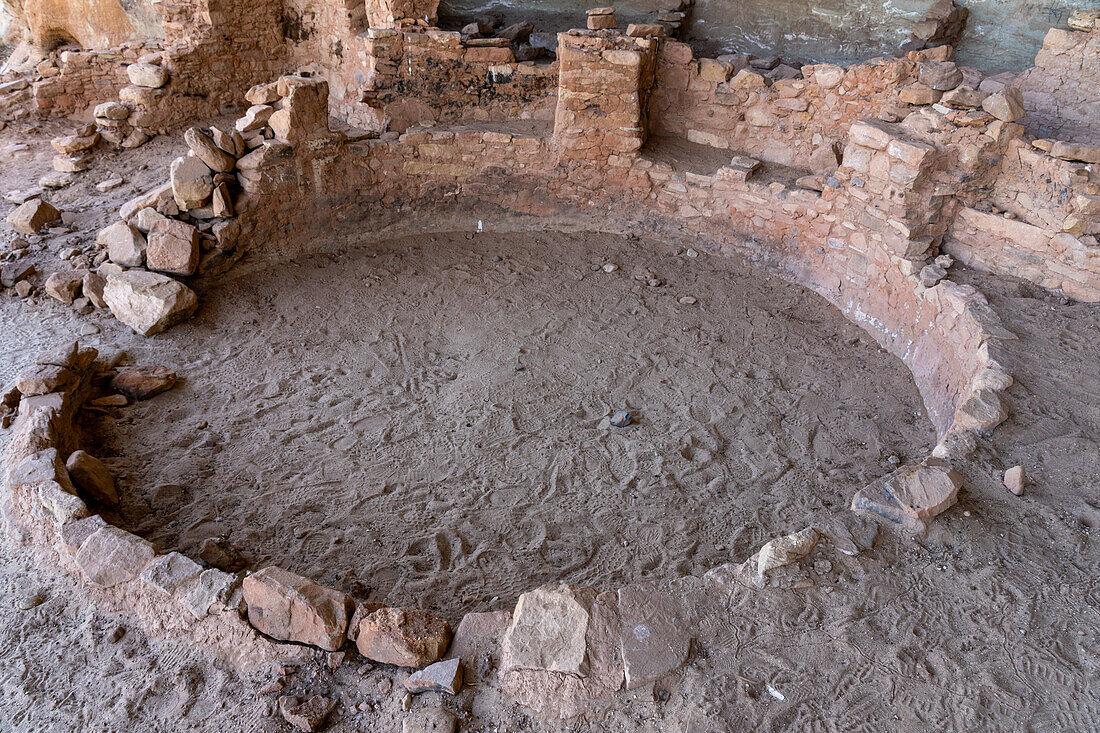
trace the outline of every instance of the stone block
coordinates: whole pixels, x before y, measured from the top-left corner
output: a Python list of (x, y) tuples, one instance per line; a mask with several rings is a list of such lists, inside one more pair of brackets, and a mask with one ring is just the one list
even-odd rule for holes
[(99, 529), (83, 542), (76, 554), (75, 562), (87, 580), (102, 587), (112, 587), (136, 578), (155, 557), (155, 550), (149, 542), (121, 529), (109, 525)]
[(352, 609), (351, 599), (343, 593), (320, 585), (308, 579), (277, 567), (268, 567), (244, 579), (243, 587), (249, 622), (260, 631), (276, 639), (309, 644), (328, 651), (337, 651), (343, 645)]
[(50, 224), (60, 219), (60, 212), (47, 202), (39, 198), (35, 198), (25, 202), (9, 214), (6, 220), (9, 226), (18, 233), (28, 235), (36, 234)]
[(149, 233), (146, 251), (146, 263), (150, 269), (171, 274), (186, 276), (193, 275), (198, 265), (201, 249), (201, 238), (196, 227), (181, 221), (172, 219), (166, 219), (155, 223)]
[(197, 307), (198, 300), (194, 292), (181, 283), (166, 276), (156, 273), (138, 270), (132, 270), (108, 276), (103, 298), (116, 318), (143, 336), (154, 335), (189, 317)]
[(355, 633), (356, 644), (360, 654), (376, 662), (408, 667), (421, 667), (436, 661), (444, 655), (451, 640), (452, 633), (449, 624), (444, 620), (427, 612), (413, 608), (383, 608), (361, 618)]

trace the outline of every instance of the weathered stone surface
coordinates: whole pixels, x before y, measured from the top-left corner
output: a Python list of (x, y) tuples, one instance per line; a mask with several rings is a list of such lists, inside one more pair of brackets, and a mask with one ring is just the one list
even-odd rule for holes
[(691, 640), (678, 605), (666, 595), (636, 586), (626, 586), (618, 590), (618, 609), (621, 622), (621, 645), (626, 685), (628, 689), (636, 688), (658, 679), (681, 666), (686, 660)]
[(99, 529), (84, 541), (76, 554), (75, 561), (83, 574), (90, 582), (103, 587), (111, 587), (130, 580), (138, 576), (155, 557), (154, 547), (145, 540), (123, 530), (108, 525)]
[(178, 589), (199, 576), (203, 569), (199, 564), (178, 552), (173, 552), (158, 556), (140, 573), (140, 577), (144, 582), (168, 596), (175, 594)]
[(56, 448), (49, 448), (24, 459), (9, 471), (8, 480), (9, 485), (14, 487), (51, 481), (55, 481), (68, 493), (75, 494), (75, 488), (72, 484), (66, 468)]
[(127, 73), (130, 83), (136, 86), (154, 89), (160, 88), (166, 85), (169, 79), (169, 73), (166, 69), (158, 65), (146, 63), (137, 63), (127, 66)]
[(94, 117), (101, 120), (114, 120), (119, 121), (128, 119), (130, 115), (130, 110), (125, 106), (117, 102), (105, 102), (96, 106), (94, 110)]
[(277, 83), (271, 82), (272, 83), (259, 84), (252, 87), (246, 92), (245, 97), (250, 104), (256, 106), (270, 105), (279, 100), (280, 96), (277, 89)]
[(920, 82), (937, 91), (947, 91), (953, 89), (961, 84), (963, 80), (963, 75), (954, 62), (948, 61), (923, 62), (920, 66)]
[(213, 171), (197, 156), (189, 155), (176, 158), (171, 165), (170, 173), (173, 197), (181, 210), (187, 210), (201, 207), (206, 203), (213, 191)]
[(64, 524), (61, 528), (60, 533), (62, 546), (71, 556), (75, 556), (83, 542), (100, 529), (109, 525), (98, 515), (93, 515)]
[(421, 667), (440, 659), (446, 651), (452, 636), (449, 624), (444, 620), (427, 612), (413, 608), (382, 608), (362, 618), (359, 623), (355, 637), (357, 648), (363, 656), (377, 662), (407, 667)]
[(439, 691), (454, 695), (461, 689), (463, 681), (463, 668), (460, 659), (456, 657), (435, 663), (410, 675), (403, 683), (404, 687), (414, 694)]
[(343, 645), (352, 609), (352, 601), (344, 594), (277, 567), (268, 567), (244, 579), (244, 596), (248, 609), (248, 621), (260, 631), (277, 639), (310, 644), (329, 651), (336, 651)]
[(1026, 115), (1023, 96), (1020, 90), (1014, 87), (1005, 87), (1004, 89), (988, 96), (981, 104), (982, 109), (998, 119), (1008, 122), (1014, 122), (1022, 118)]
[(75, 299), (80, 296), (84, 271), (62, 271), (52, 273), (47, 279), (45, 285), (45, 291), (49, 296), (67, 304), (72, 304)]
[(212, 608), (219, 604), (226, 604), (238, 582), (238, 575), (211, 568), (203, 570), (199, 576), (198, 581), (185, 590), (181, 595), (180, 600), (183, 605), (196, 619), (200, 619), (210, 613)]
[(36, 365), (25, 370), (18, 375), (16, 381), (16, 387), (23, 396), (45, 395), (55, 391), (61, 391), (75, 385), (78, 379), (78, 375), (68, 369), (55, 365)]
[(112, 378), (110, 385), (112, 389), (136, 400), (145, 400), (171, 389), (177, 381), (177, 374), (166, 366), (142, 366), (122, 369)]
[(504, 668), (508, 670), (519, 669), (543, 670), (583, 676), (587, 675), (586, 636), (589, 619), (587, 589), (575, 589), (570, 586), (563, 586), (541, 588), (521, 595), (514, 611), (512, 624), (505, 638), (503, 648)]
[(584, 676), (541, 669), (517, 669), (510, 656), (506, 638), (499, 676), (501, 688), (518, 703), (547, 715), (566, 717), (576, 715), (583, 711), (591, 700), (609, 697), (623, 687), (624, 675), (620, 633), (622, 625), (617, 608), (617, 595), (614, 591), (597, 594), (590, 589), (573, 587), (569, 590), (588, 613), (587, 630), (585, 635), (587, 671)]
[(457, 721), (454, 714), (441, 708), (426, 709), (411, 714), (402, 721), (402, 733), (455, 733)]
[(314, 696), (303, 702), (300, 698), (291, 696), (283, 696), (278, 699), (278, 707), (281, 715), (286, 721), (299, 730), (309, 733), (320, 730), (324, 722), (335, 705), (334, 701), (321, 696)]
[(29, 235), (36, 234), (48, 225), (60, 219), (60, 212), (47, 202), (39, 198), (35, 198), (25, 202), (9, 214), (6, 220), (8, 225), (17, 233)]
[(853, 499), (852, 509), (868, 511), (913, 530), (922, 531), (926, 522), (956, 503), (961, 480), (946, 462), (932, 457), (920, 464), (903, 467), (859, 491)]
[(154, 208), (147, 206), (138, 210), (131, 220), (133, 224), (142, 234), (147, 234), (158, 221), (162, 221), (168, 219), (165, 215), (161, 213)]
[(146, 250), (146, 263), (150, 269), (177, 275), (188, 276), (193, 275), (199, 263), (201, 238), (196, 227), (176, 219), (166, 219), (155, 223), (149, 233)]
[(107, 307), (103, 294), (106, 284), (106, 279), (97, 273), (89, 272), (84, 275), (82, 282), (82, 292), (96, 309), (102, 309)]
[(184, 139), (192, 153), (197, 157), (210, 169), (216, 172), (231, 172), (236, 166), (236, 158), (218, 147), (213, 139), (200, 129), (196, 127), (191, 127), (184, 134)]
[(997, 392), (991, 389), (986, 388), (976, 390), (968, 395), (956, 410), (952, 426), (959, 430), (989, 431), (1007, 419), (1008, 414)]
[(144, 264), (147, 245), (146, 239), (139, 230), (123, 221), (119, 221), (101, 230), (96, 237), (96, 243), (107, 248), (108, 256), (112, 262), (128, 267), (139, 267)]
[(1090, 163), (1100, 163), (1100, 146), (1095, 146), (1069, 142), (1057, 141), (1053, 143), (1050, 151), (1050, 155), (1057, 158), (1074, 161), (1078, 161)]
[(85, 135), (70, 135), (57, 137), (52, 140), (51, 144), (58, 153), (65, 155), (72, 155), (86, 151), (94, 147), (99, 141), (100, 137), (93, 127), (89, 134)]
[(105, 465), (99, 460), (82, 450), (77, 450), (70, 455), (66, 462), (66, 467), (70, 476), (80, 490), (97, 502), (109, 506), (114, 506), (118, 504), (119, 498), (112, 475)]
[(448, 658), (460, 658), (465, 666), (464, 677), (467, 680), (475, 679), (480, 673), (488, 673), (488, 662), (494, 660), (498, 662), (504, 636), (512, 623), (512, 613), (505, 611), (477, 613), (466, 614), (459, 623), (447, 652)]
[(85, 504), (81, 499), (65, 490), (61, 485), (54, 481), (48, 481), (35, 485), (39, 501), (48, 513), (59, 523), (63, 525), (85, 518), (89, 513)]
[(146, 271), (133, 270), (109, 276), (104, 291), (104, 298), (113, 315), (120, 321), (144, 336), (154, 335), (189, 317), (197, 307), (198, 301), (195, 293), (181, 283), (166, 276)]

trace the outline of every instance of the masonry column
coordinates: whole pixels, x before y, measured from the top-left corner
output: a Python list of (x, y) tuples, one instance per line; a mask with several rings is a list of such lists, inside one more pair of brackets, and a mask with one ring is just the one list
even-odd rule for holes
[(574, 30), (559, 35), (558, 55), (560, 71), (558, 101), (555, 118), (555, 139), (562, 156), (577, 159), (605, 160), (611, 155), (635, 152), (641, 148), (648, 136), (647, 115), (648, 97), (654, 82), (657, 39), (627, 36), (613, 31), (593, 31)]

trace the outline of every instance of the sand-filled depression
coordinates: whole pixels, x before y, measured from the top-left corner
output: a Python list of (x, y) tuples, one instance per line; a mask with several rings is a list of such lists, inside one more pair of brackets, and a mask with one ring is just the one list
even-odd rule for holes
[[(625, 582), (695, 573), (746, 556), (769, 536), (799, 529), (827, 513), (842, 512), (855, 489), (932, 445), (934, 434), (908, 370), (818, 296), (737, 262), (663, 244), (603, 234), (534, 233), (422, 235), (279, 263), (252, 261), (204, 287), (198, 318), (154, 339), (126, 338), (122, 345), (136, 363), (170, 365), (182, 378), (174, 390), (111, 415), (87, 415), (80, 427), (117, 476), (123, 504), (107, 519), (193, 557), (206, 538), (227, 538), (256, 569), (272, 562), (364, 599), (448, 613), (508, 607), (520, 592), (558, 579), (609, 588)], [(622, 429), (609, 424), (617, 409), (629, 409), (636, 422)]]

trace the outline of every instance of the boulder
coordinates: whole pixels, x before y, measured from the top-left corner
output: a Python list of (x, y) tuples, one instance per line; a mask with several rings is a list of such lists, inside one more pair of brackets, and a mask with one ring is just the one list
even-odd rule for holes
[(953, 61), (931, 61), (921, 63), (920, 68), (919, 81), (933, 90), (943, 92), (953, 89), (961, 84), (963, 80), (962, 72)]
[(106, 506), (117, 506), (119, 498), (112, 475), (105, 465), (99, 460), (82, 450), (77, 450), (71, 454), (66, 462), (66, 467), (71, 478), (78, 488), (95, 501)]
[(132, 223), (138, 230), (144, 234), (148, 233), (156, 222), (166, 220), (168, 217), (151, 207), (145, 207), (137, 211), (137, 212), (132, 218)]
[(213, 191), (213, 172), (201, 159), (193, 155), (177, 157), (171, 165), (170, 172), (172, 192), (176, 204), (183, 210), (202, 207), (210, 197)]
[(54, 138), (51, 143), (55, 150), (62, 155), (72, 155), (86, 151), (94, 147), (99, 142), (99, 135), (93, 127), (89, 135), (71, 135)]
[(60, 219), (60, 212), (50, 204), (39, 198), (35, 198), (25, 202), (9, 214), (6, 220), (8, 225), (17, 233), (29, 235), (37, 233), (50, 224)]
[(82, 543), (74, 560), (84, 576), (91, 582), (102, 587), (112, 587), (136, 578), (154, 559), (155, 551), (151, 543), (130, 533), (110, 525), (97, 530)]
[(123, 221), (119, 221), (99, 231), (96, 237), (96, 244), (107, 249), (109, 260), (125, 267), (141, 267), (145, 261), (147, 243), (145, 238), (139, 230)]
[(84, 276), (82, 282), (82, 294), (89, 299), (90, 303), (97, 309), (102, 309), (107, 307), (106, 302), (103, 297), (103, 293), (106, 283), (106, 279), (97, 273), (87, 272)]
[(193, 275), (198, 265), (201, 249), (201, 237), (197, 228), (184, 222), (173, 219), (164, 219), (155, 223), (149, 232), (146, 251), (146, 263), (150, 269), (177, 275), (188, 276)]
[(45, 290), (48, 295), (67, 304), (71, 305), (80, 294), (84, 271), (69, 271), (67, 272), (54, 272), (46, 279)]
[(569, 674), (582, 677), (587, 676), (588, 668), (586, 637), (589, 620), (587, 589), (575, 589), (567, 585), (561, 585), (536, 589), (520, 596), (513, 614), (513, 620), (503, 642), (503, 670), (540, 670)]
[(263, 106), (270, 105), (279, 100), (280, 96), (278, 92), (276, 82), (254, 85), (246, 92), (245, 97), (250, 104), (256, 106)]
[(446, 621), (427, 612), (412, 608), (382, 608), (362, 618), (356, 630), (356, 644), (360, 653), (367, 658), (377, 662), (407, 667), (421, 667), (440, 659), (446, 651), (451, 639), (451, 629)]
[(271, 116), (275, 112), (274, 108), (265, 103), (261, 105), (254, 105), (247, 110), (245, 116), (237, 120), (235, 127), (236, 131), (240, 133), (245, 133), (261, 129), (266, 126)]
[(197, 306), (198, 300), (194, 292), (178, 281), (160, 274), (141, 270), (132, 270), (108, 276), (103, 298), (116, 318), (143, 336), (151, 336), (184, 320), (192, 314)]
[(162, 366), (154, 367), (134, 367), (121, 370), (112, 378), (110, 385), (112, 389), (129, 397), (136, 400), (145, 400), (171, 389), (177, 381), (177, 375), (173, 370)]
[(94, 110), (94, 117), (100, 120), (107, 120), (120, 121), (128, 119), (130, 115), (130, 109), (123, 105), (117, 102), (105, 102), (96, 106)]
[(998, 119), (1008, 122), (1014, 122), (1022, 118), (1026, 115), (1023, 96), (1020, 90), (1015, 87), (1007, 87), (986, 97), (981, 103), (982, 109)]
[(196, 127), (190, 127), (184, 134), (185, 141), (192, 153), (202, 161), (207, 167), (216, 172), (230, 172), (234, 170), (236, 163), (236, 158), (216, 145), (214, 139)]
[(136, 63), (127, 66), (127, 74), (131, 84), (140, 87), (158, 89), (166, 85), (169, 79), (169, 74), (166, 69), (158, 65), (146, 63)]
[(860, 490), (853, 499), (851, 509), (868, 511), (911, 530), (924, 531), (927, 521), (941, 513), (956, 503), (961, 480), (948, 463), (936, 458), (929, 458), (920, 464), (905, 466)]
[(1073, 161), (1077, 161), (1096, 164), (1100, 162), (1100, 146), (1095, 146), (1077, 143), (1060, 141), (1057, 141), (1052, 144), (1050, 151), (1050, 155), (1056, 158)]
[(343, 645), (353, 604), (349, 596), (277, 567), (268, 567), (244, 579), (243, 589), (249, 621), (256, 629), (276, 639), (310, 644), (328, 651), (337, 651)]

